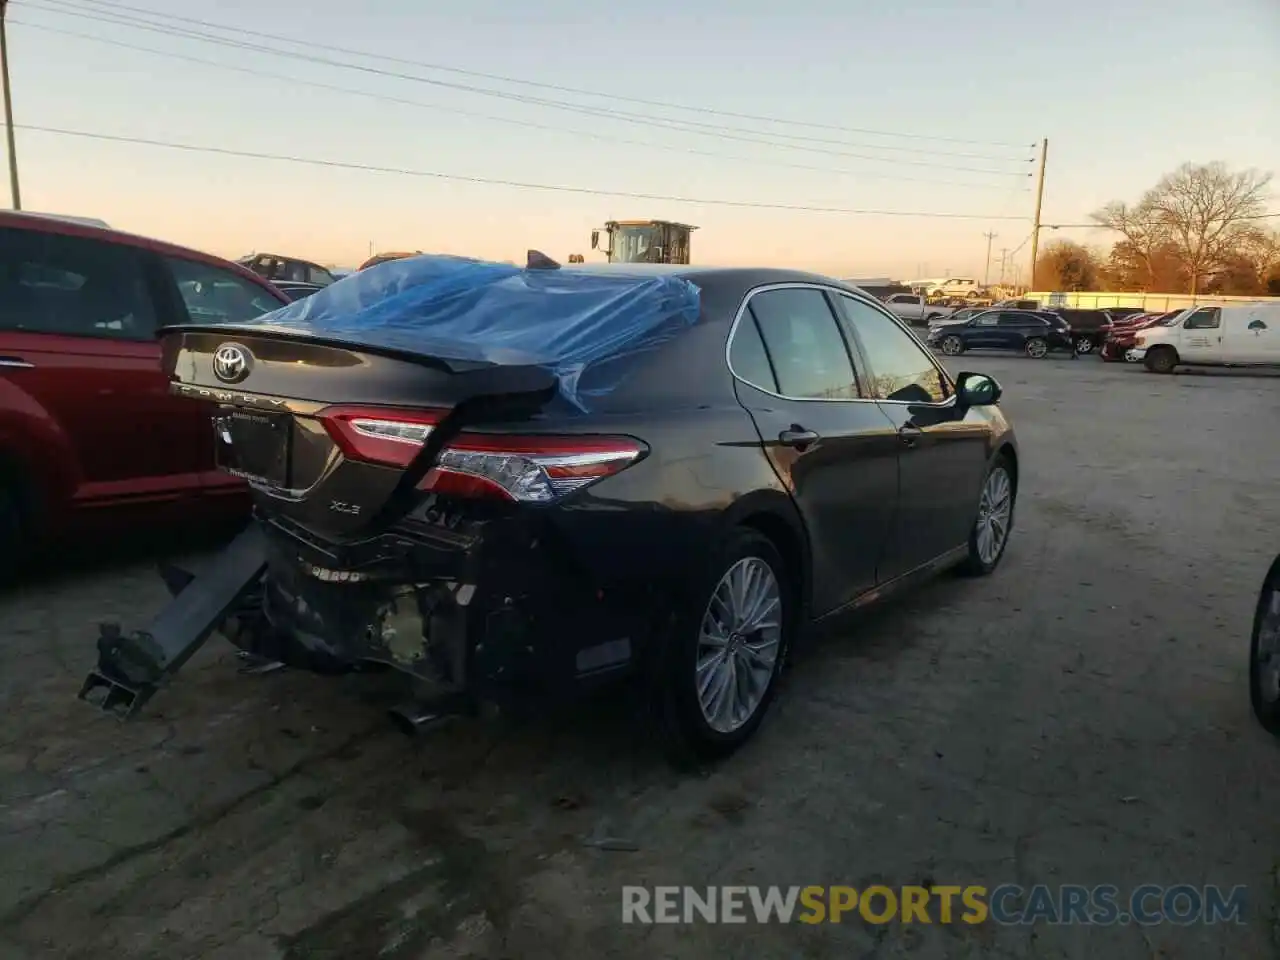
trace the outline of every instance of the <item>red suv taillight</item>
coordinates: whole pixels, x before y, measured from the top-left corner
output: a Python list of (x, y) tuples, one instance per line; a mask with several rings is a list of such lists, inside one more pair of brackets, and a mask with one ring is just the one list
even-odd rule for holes
[[(590, 435), (512, 435), (461, 433), (442, 452), (419, 486), (424, 490), (457, 496), (498, 498), (519, 502), (548, 503), (622, 470), (641, 457), (647, 448), (633, 438)], [(367, 408), (328, 408), (318, 415), (332, 438), (348, 459), (407, 468), (447, 411), (407, 411)]]

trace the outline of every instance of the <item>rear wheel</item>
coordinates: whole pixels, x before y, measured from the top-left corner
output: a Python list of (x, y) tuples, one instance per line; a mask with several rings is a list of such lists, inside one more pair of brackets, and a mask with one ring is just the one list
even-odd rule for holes
[(0, 581), (8, 580), (22, 565), (29, 543), (29, 525), (21, 485), (11, 476), (0, 474)]
[(1043, 359), (1048, 353), (1048, 343), (1044, 338), (1038, 337), (1028, 338), (1024, 346), (1024, 350), (1027, 356), (1034, 359)]
[(1148, 371), (1163, 374), (1171, 373), (1178, 364), (1179, 358), (1175, 348), (1163, 345), (1150, 349), (1145, 356), (1145, 365)]
[(1081, 355), (1091, 354), (1095, 349), (1097, 344), (1094, 337), (1087, 335), (1077, 335), (1075, 339), (1075, 350), (1076, 354)]
[(987, 575), (994, 571), (1003, 556), (1011, 530), (1016, 496), (1016, 486), (1011, 462), (1007, 456), (1001, 456), (990, 467), (981, 491), (977, 512), (968, 543), (968, 555), (961, 570), (972, 575)]
[(1250, 649), (1250, 692), (1253, 711), (1260, 724), (1272, 734), (1280, 736), (1280, 558), (1277, 558), (1263, 584), (1255, 614)]
[(963, 353), (965, 349), (964, 341), (959, 337), (954, 335), (950, 335), (943, 338), (940, 345), (943, 353), (948, 356), (957, 356)]
[(654, 680), (664, 743), (672, 759), (679, 763), (724, 757), (746, 742), (759, 727), (773, 699), (792, 636), (795, 615), (795, 591), (779, 553), (770, 540), (754, 530), (740, 528), (733, 531), (719, 549), (701, 589), (683, 613)]

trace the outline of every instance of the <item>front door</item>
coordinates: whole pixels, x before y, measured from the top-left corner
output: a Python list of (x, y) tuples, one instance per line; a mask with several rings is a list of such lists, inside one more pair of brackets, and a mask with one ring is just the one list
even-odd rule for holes
[(813, 286), (787, 285), (759, 290), (751, 295), (735, 330), (730, 353), (740, 401), (753, 418), (776, 473), (789, 490), (805, 525), (811, 552), (811, 610), (816, 617), (835, 610), (875, 586), (877, 569), (890, 537), (899, 481), (898, 434), (877, 403), (863, 399), (847, 345), (822, 289)]
[(886, 416), (890, 419), (899, 438), (900, 487), (891, 546), (882, 559), (877, 578), (882, 582), (903, 575), (966, 543), (972, 529), (989, 456), (990, 426), (980, 411), (958, 411), (949, 380), (916, 338), (876, 305), (844, 294), (834, 298), (863, 361), (859, 369)]
[(1216, 363), (1223, 362), (1223, 337), (1221, 311), (1219, 307), (1208, 306), (1197, 309), (1183, 321), (1178, 349), (1179, 357), (1185, 363)]
[(1000, 348), (1003, 344), (998, 324), (1000, 315), (1000, 311), (986, 311), (976, 316), (972, 321), (966, 337), (966, 346), (970, 348), (987, 349)]

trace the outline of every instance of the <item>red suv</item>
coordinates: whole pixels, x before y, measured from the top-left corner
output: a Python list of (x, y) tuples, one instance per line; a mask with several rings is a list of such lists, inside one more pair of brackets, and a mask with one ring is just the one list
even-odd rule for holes
[(52, 539), (136, 530), (138, 524), (182, 523), (233, 517), (247, 510), (247, 490), (242, 482), (215, 469), (210, 406), (172, 395), (161, 368), (156, 329), (169, 323), (239, 321), (273, 310), (288, 301), (271, 285), (244, 268), (212, 256), (74, 220), (0, 212), (0, 566), (20, 564), (26, 550)]

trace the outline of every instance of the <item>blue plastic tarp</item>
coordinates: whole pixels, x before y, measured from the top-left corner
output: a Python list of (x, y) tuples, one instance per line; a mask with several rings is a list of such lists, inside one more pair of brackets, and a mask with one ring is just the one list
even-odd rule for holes
[(386, 262), (347, 277), (309, 296), (240, 326), (263, 327), (350, 343), (454, 360), (538, 365), (555, 373), (563, 396), (580, 409), (588, 410), (590, 397), (610, 392), (628, 368), (625, 359), (657, 347), (697, 321), (700, 308), (699, 288), (687, 280), (668, 274), (617, 273), (553, 269), (541, 270), (450, 256), (426, 255)]

